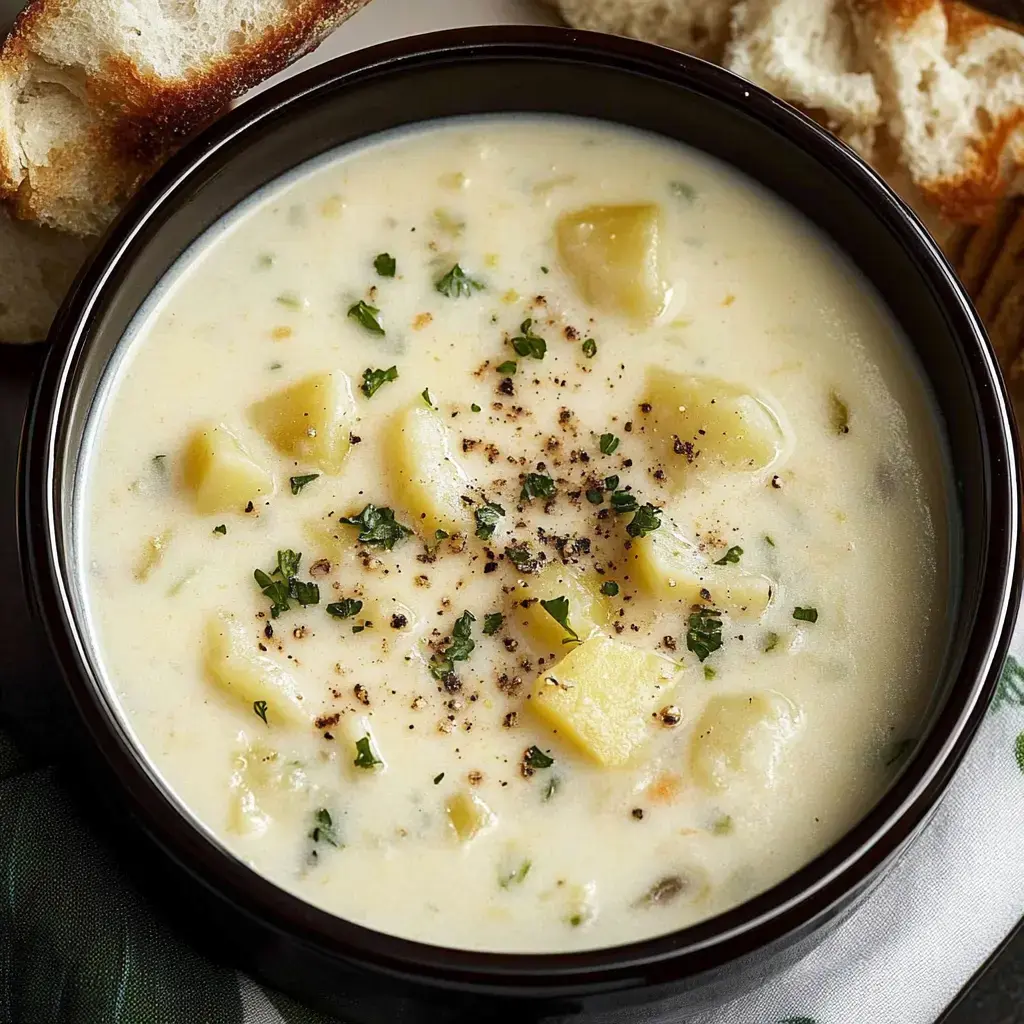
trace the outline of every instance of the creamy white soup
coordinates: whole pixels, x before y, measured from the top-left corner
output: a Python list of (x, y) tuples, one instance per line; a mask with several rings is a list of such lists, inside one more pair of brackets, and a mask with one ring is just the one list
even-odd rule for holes
[(385, 932), (448, 946), (532, 953), (614, 945), (674, 930), (734, 906), (797, 870), (856, 823), (885, 790), (919, 733), (943, 639), (947, 554), (943, 464), (929, 401), (894, 323), (859, 273), (801, 216), (740, 174), (681, 145), (596, 122), (522, 118), (445, 123), (335, 153), (270, 186), (192, 247), (137, 320), (97, 412), (83, 486), (83, 576), (103, 668), (137, 740), (177, 796), (212, 834), (257, 871), (319, 907)]

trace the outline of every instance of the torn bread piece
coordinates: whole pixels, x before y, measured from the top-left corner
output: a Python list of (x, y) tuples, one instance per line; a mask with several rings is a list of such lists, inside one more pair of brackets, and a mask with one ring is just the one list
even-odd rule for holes
[(729, 31), (729, 19), (734, 0), (551, 0), (560, 10), (564, 19), (571, 25), (577, 28), (629, 36), (657, 43), (717, 62), (721, 61)]
[(730, 39), (723, 61), (728, 68), (808, 112), (865, 157), (870, 159), (881, 114), (880, 98), (873, 79), (859, 53), (855, 27), (845, 0), (830, 0), (809, 4), (804, 0), (744, 0), (733, 7)]
[(888, 131), (899, 147), (899, 159), (930, 204), (952, 220), (967, 223), (981, 223), (1005, 196), (1024, 192), (1024, 34), (961, 3), (944, 0), (918, 0), (910, 5), (902, 0), (859, 0), (854, 5), (862, 54), (873, 70)]

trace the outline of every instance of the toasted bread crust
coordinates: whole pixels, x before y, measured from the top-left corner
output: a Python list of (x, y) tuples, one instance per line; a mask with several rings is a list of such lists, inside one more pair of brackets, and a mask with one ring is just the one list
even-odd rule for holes
[[(300, 0), (288, 15), (247, 43), (171, 80), (162, 79), (121, 54), (96, 63), (99, 70), (65, 69), (82, 77), (82, 100), (90, 121), (86, 134), (51, 149), (44, 164), (34, 163), (30, 173), (10, 158), (12, 139), (0, 146), (0, 197), (17, 217), (32, 219), (81, 234), (99, 233), (129, 196), (183, 141), (208, 122), (233, 99), (280, 70), (314, 46), (369, 0)], [(34, 63), (39, 65), (39, 40), (62, 16), (63, 0), (30, 0), (0, 50), (0, 79), (7, 81), (27, 80)]]

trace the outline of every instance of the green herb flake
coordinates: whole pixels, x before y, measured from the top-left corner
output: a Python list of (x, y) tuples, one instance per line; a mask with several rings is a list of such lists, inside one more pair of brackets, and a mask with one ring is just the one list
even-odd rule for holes
[(443, 772), (438, 773), (433, 779), (433, 783), (435, 786), (439, 784), (444, 779), (445, 773)]
[(646, 503), (637, 509), (634, 517), (627, 526), (626, 530), (628, 535), (635, 538), (643, 538), (648, 534), (660, 528), (663, 510), (650, 503)]
[(507, 376), (514, 376), (517, 371), (517, 362), (513, 360), (508, 360), (503, 362), (496, 367), (496, 371), (500, 374)]
[(569, 622), (569, 600), (565, 595), (555, 598), (539, 601), (541, 606), (567, 633), (568, 637), (563, 640), (563, 644), (580, 642), (578, 634), (571, 626)]
[(771, 547), (777, 547), (773, 539), (770, 535), (765, 535), (764, 539), (767, 544)]
[(696, 189), (690, 184), (676, 180), (669, 182), (669, 189), (673, 196), (684, 200), (689, 203), (693, 203), (696, 199), (697, 195)]
[(473, 291), (483, 290), (485, 286), (483, 282), (472, 277), (464, 272), (457, 262), (453, 267), (434, 283), (436, 291), (450, 298), (469, 297)]
[(547, 274), (550, 272), (549, 267), (545, 265), (541, 265), (540, 269), (542, 273)]
[(255, 569), (254, 578), (262, 593), (271, 603), (270, 613), (272, 618), (277, 618), (280, 614), (289, 610), (290, 606), (289, 600), (290, 594), (287, 580), (283, 579), (276, 580), (261, 569)]
[(531, 867), (531, 860), (525, 859), (516, 869), (504, 874), (499, 877), (499, 884), (502, 889), (508, 889), (513, 886), (522, 884), (529, 872)]
[(717, 673), (713, 667), (709, 665), (704, 665), (703, 670), (705, 680), (710, 681), (716, 678)]
[(221, 524), (213, 529), (212, 533), (219, 535), (227, 535), (227, 528), (225, 524)]
[(829, 391), (829, 421), (831, 429), (835, 434), (840, 435), (849, 433), (849, 408), (834, 389)]
[(481, 412), (481, 408), (477, 403), (472, 403), (470, 408), (472, 412), (477, 413)]
[(600, 488), (590, 488), (585, 492), (585, 496), (588, 502), (595, 505), (599, 505), (603, 503), (604, 497), (604, 491)]
[(596, 341), (592, 338), (586, 338), (582, 343), (582, 351), (587, 358), (593, 358), (596, 354), (597, 348)]
[(359, 527), (358, 542), (390, 551), (399, 542), (412, 535), (413, 531), (395, 520), (393, 511), (387, 507), (379, 507), (368, 503), (356, 517), (340, 517), (341, 524)]
[(265, 724), (269, 724), (267, 719), (268, 705), (267, 701), (263, 700), (258, 700), (253, 702), (253, 711)]
[(616, 597), (619, 593), (619, 586), (616, 582), (608, 580), (602, 583), (600, 590), (603, 595), (611, 597)]
[(739, 562), (740, 558), (743, 554), (743, 548), (739, 546), (731, 546), (721, 559), (717, 560), (714, 564), (718, 565), (735, 564)]
[(299, 310), (303, 308), (304, 303), (301, 297), (295, 291), (286, 291), (278, 295), (275, 301), (280, 305), (291, 310)]
[(533, 332), (532, 328), (533, 322), (532, 318), (527, 318), (520, 324), (520, 334), (511, 339), (512, 346), (518, 355), (522, 357), (531, 357), (537, 359), (543, 359), (546, 353), (546, 343), (544, 339)]
[(796, 606), (793, 611), (793, 618), (799, 621), (803, 621), (811, 623), (816, 623), (818, 619), (818, 612), (816, 608), (810, 607), (804, 607)]
[(523, 758), (523, 763), (529, 768), (536, 770), (550, 768), (554, 763), (554, 758), (547, 754), (535, 745), (533, 745), (525, 751)]
[(604, 482), (604, 486), (607, 490), (612, 491), (616, 490), (619, 485), (619, 478), (616, 474), (605, 478)]
[(330, 603), (326, 607), (326, 612), (330, 615), (336, 618), (343, 619), (349, 618), (359, 613), (363, 606), (363, 601), (356, 599), (346, 598), (339, 601)]
[(310, 483), (319, 478), (320, 473), (313, 473), (311, 474), (300, 475), (290, 477), (291, 494), (298, 495), (303, 488)]
[(363, 769), (371, 769), (384, 763), (378, 756), (372, 745), (371, 737), (368, 734), (357, 740), (355, 744), (357, 753), (353, 765)]
[(454, 673), (454, 662), (467, 660), (475, 647), (475, 642), (471, 637), (472, 625), (476, 618), (467, 609), (456, 620), (453, 626), (451, 639), (447, 647), (442, 651), (435, 652), (430, 659), (429, 668), (432, 676), (442, 682), (448, 681)]
[(611, 506), (613, 511), (618, 514), (626, 514), (636, 512), (639, 506), (635, 496), (630, 492), (622, 490), (615, 490), (611, 495)]
[(442, 529), (435, 529), (435, 540), (440, 541), (449, 538), (450, 534)]
[(505, 547), (505, 554), (521, 573), (534, 573), (538, 570), (540, 563), (539, 559), (530, 552), (529, 548), (525, 545), (518, 545)]
[(396, 273), (397, 265), (395, 258), (387, 253), (380, 253), (374, 259), (373, 264), (376, 271), (379, 276), (387, 278), (394, 278)]
[(421, 396), (425, 404), (432, 409), (436, 409), (436, 406), (429, 391), (429, 388), (425, 388), (421, 393)]
[(485, 541), (491, 539), (499, 521), (505, 514), (505, 510), (499, 503), (487, 502), (473, 511), (476, 525), (475, 536)]
[(780, 635), (775, 632), (768, 632), (765, 636), (762, 650), (766, 653), (773, 651), (778, 646), (780, 639)]
[(347, 316), (355, 321), (370, 333), (385, 336), (385, 330), (378, 318), (380, 311), (377, 307), (368, 304), (361, 299), (348, 308)]
[(525, 475), (523, 486), (520, 493), (520, 500), (531, 500), (535, 498), (549, 499), (555, 495), (556, 488), (554, 480), (545, 474), (535, 473), (529, 473)]
[(698, 607), (693, 610), (688, 618), (688, 626), (686, 635), (687, 649), (696, 654), (700, 662), (704, 662), (709, 655), (722, 647), (722, 624), (721, 613), (714, 609), (706, 607)]
[(293, 578), (290, 582), (290, 595), (303, 607), (319, 604), (320, 597), (318, 584), (311, 582), (304, 582)]
[(314, 826), (308, 836), (315, 843), (325, 843), (338, 848), (340, 843), (332, 818), (327, 809), (321, 808), (314, 813)]
[(1014, 748), (1015, 759), (1018, 767), (1023, 774), (1024, 772), (1024, 732), (1020, 732), (1016, 738)]
[(502, 626), (504, 622), (504, 615), (500, 612), (485, 614), (482, 630), (484, 634), (490, 636), (497, 632)]
[(386, 369), (365, 369), (362, 376), (363, 380), (361, 386), (362, 393), (368, 398), (372, 397), (384, 383), (395, 381), (398, 377), (397, 365)]
[(733, 820), (731, 816), (726, 814), (722, 814), (715, 819), (711, 826), (711, 830), (712, 834), (720, 836), (732, 833), (734, 826)]
[(610, 455), (614, 453), (619, 446), (620, 442), (619, 438), (613, 434), (609, 433), (605, 433), (601, 435), (599, 444), (601, 452), (606, 455)]
[(274, 266), (275, 262), (275, 256), (270, 253), (261, 253), (257, 259), (257, 266), (261, 269), (268, 269)]

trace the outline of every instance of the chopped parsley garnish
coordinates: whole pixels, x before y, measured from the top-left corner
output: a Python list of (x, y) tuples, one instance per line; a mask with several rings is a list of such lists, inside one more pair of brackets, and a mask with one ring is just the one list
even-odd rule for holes
[(586, 338), (582, 343), (582, 351), (587, 358), (593, 358), (597, 350), (597, 346), (595, 340), (592, 338)]
[(601, 488), (590, 488), (585, 492), (585, 496), (588, 502), (597, 505), (602, 504), (604, 499), (604, 490)]
[(435, 529), (435, 540), (440, 541), (449, 538), (450, 534), (442, 529)]
[(687, 183), (679, 181), (670, 181), (669, 187), (672, 194), (677, 197), (692, 203), (696, 198), (696, 189), (691, 185)]
[(326, 808), (320, 808), (314, 814), (314, 826), (308, 836), (316, 843), (323, 842), (335, 847), (341, 845), (330, 814)]
[(425, 388), (421, 393), (421, 397), (427, 406), (436, 410), (436, 406), (429, 391), (429, 388)]
[(532, 554), (526, 545), (518, 545), (505, 548), (505, 554), (521, 573), (533, 573), (537, 571), (540, 563), (538, 558)]
[(704, 665), (703, 670), (705, 680), (711, 681), (715, 678), (717, 673), (713, 667), (709, 665)]
[(289, 309), (298, 310), (303, 307), (303, 302), (299, 295), (293, 291), (287, 291), (278, 295), (276, 298), (277, 303)]
[(356, 599), (346, 598), (339, 601), (330, 603), (326, 606), (326, 610), (329, 615), (341, 619), (349, 618), (359, 613), (363, 606), (363, 601)]
[(818, 612), (816, 608), (810, 607), (802, 607), (798, 606), (794, 608), (793, 617), (795, 620), (804, 621), (811, 623), (816, 623), (818, 618)]
[(660, 517), (664, 511), (650, 503), (646, 503), (637, 509), (634, 517), (627, 526), (626, 530), (628, 535), (635, 538), (643, 538), (649, 533), (658, 529), (661, 525)]
[(487, 502), (473, 511), (476, 525), (475, 536), (483, 540), (489, 540), (493, 535), (499, 520), (505, 515), (505, 510), (501, 505), (491, 502)]
[(722, 624), (721, 613), (714, 609), (706, 607), (700, 607), (693, 610), (688, 619), (688, 627), (686, 635), (687, 649), (696, 654), (700, 662), (704, 662), (709, 655), (722, 647)]
[(395, 276), (397, 265), (395, 258), (387, 253), (380, 253), (375, 258), (373, 262), (374, 267), (378, 275), (382, 277), (391, 278)]
[(743, 548), (739, 546), (731, 546), (726, 552), (723, 557), (715, 562), (716, 565), (725, 565), (730, 563), (735, 564), (739, 562), (740, 558), (743, 554)]
[(531, 861), (526, 859), (515, 869), (498, 877), (500, 888), (507, 889), (514, 885), (519, 885), (524, 881), (531, 868)]
[(624, 514), (636, 512), (639, 506), (635, 496), (629, 492), (621, 490), (615, 490), (611, 496), (611, 504), (613, 511), (619, 514)]
[(500, 612), (485, 614), (482, 632), (486, 635), (492, 635), (498, 631), (502, 626), (504, 621), (504, 615)]
[(571, 626), (568, 620), (569, 614), (569, 600), (565, 595), (555, 598), (539, 601), (541, 607), (570, 635), (562, 640), (563, 644), (580, 642), (578, 634)]
[(372, 746), (371, 738), (368, 734), (357, 740), (355, 744), (357, 755), (353, 763), (357, 767), (364, 769), (371, 769), (383, 763)]
[(412, 535), (413, 531), (395, 520), (393, 511), (387, 507), (380, 508), (368, 503), (356, 517), (340, 517), (341, 523), (359, 528), (358, 541), (367, 545), (390, 550), (400, 541)]
[(554, 759), (534, 745), (525, 751), (523, 758), (523, 763), (528, 767), (535, 770), (550, 768), (554, 763)]
[(321, 475), (318, 473), (300, 475), (290, 477), (291, 494), (296, 495), (307, 485), (318, 478)]
[(840, 397), (834, 389), (829, 392), (829, 417), (830, 425), (834, 433), (841, 435), (849, 432), (849, 409), (847, 405)]
[(466, 297), (470, 296), (474, 290), (483, 290), (485, 286), (483, 282), (476, 279), (464, 272), (457, 262), (452, 268), (436, 281), (435, 286), (436, 291), (451, 298)]
[(555, 483), (553, 479), (545, 474), (533, 473), (527, 473), (520, 494), (520, 500), (531, 500), (536, 497), (545, 499), (553, 497), (555, 493)]
[(271, 602), (270, 617), (275, 618), (290, 608), (290, 600), (294, 600), (303, 606), (319, 603), (319, 589), (317, 584), (296, 579), (302, 556), (288, 548), (277, 552), (277, 567), (269, 574), (260, 569), (254, 570), (254, 577), (264, 596)]
[(371, 333), (383, 336), (385, 331), (378, 318), (380, 310), (360, 299), (350, 307), (347, 312), (348, 317), (354, 320)]
[(443, 779), (446, 773), (442, 772), (438, 774), (433, 778), (433, 784), (438, 785)]
[(445, 649), (432, 655), (430, 662), (430, 671), (435, 678), (443, 682), (448, 680), (454, 672), (454, 662), (467, 660), (476, 646), (471, 636), (472, 627), (475, 617), (467, 609), (457, 618), (453, 626), (451, 640)]
[(608, 455), (613, 454), (620, 444), (620, 439), (616, 436), (610, 433), (603, 433), (600, 438), (600, 449), (603, 454)]
[(764, 539), (766, 543), (770, 546), (774, 548), (776, 545), (773, 539), (770, 535), (765, 535)]
[(605, 478), (604, 483), (605, 488), (610, 491), (613, 491), (617, 489), (619, 484), (619, 478), (616, 474)]
[(763, 648), (762, 648), (765, 653), (772, 651), (776, 648), (780, 640), (779, 634), (773, 631), (769, 631), (765, 636)]
[(225, 524), (221, 524), (214, 528), (212, 532), (215, 534), (226, 535), (227, 531), (227, 528)]
[(253, 711), (265, 724), (269, 724), (267, 719), (268, 705), (267, 701), (263, 700), (258, 700), (253, 702)]
[(619, 592), (619, 586), (616, 582), (608, 580), (602, 583), (600, 590), (603, 595), (611, 597), (617, 596)]
[(470, 408), (472, 412), (478, 413), (481, 411), (481, 407), (477, 403), (472, 403)]
[(533, 322), (532, 318), (527, 318), (520, 325), (520, 335), (511, 339), (512, 346), (518, 355), (522, 357), (530, 357), (541, 360), (546, 354), (546, 343), (544, 339), (533, 332), (532, 328)]
[(364, 369), (361, 390), (367, 398), (372, 397), (385, 382), (392, 382), (398, 378), (397, 367), (393, 365), (387, 369)]
[(508, 360), (503, 362), (496, 367), (497, 372), (503, 375), (510, 376), (514, 376), (517, 371), (517, 362), (513, 360)]

